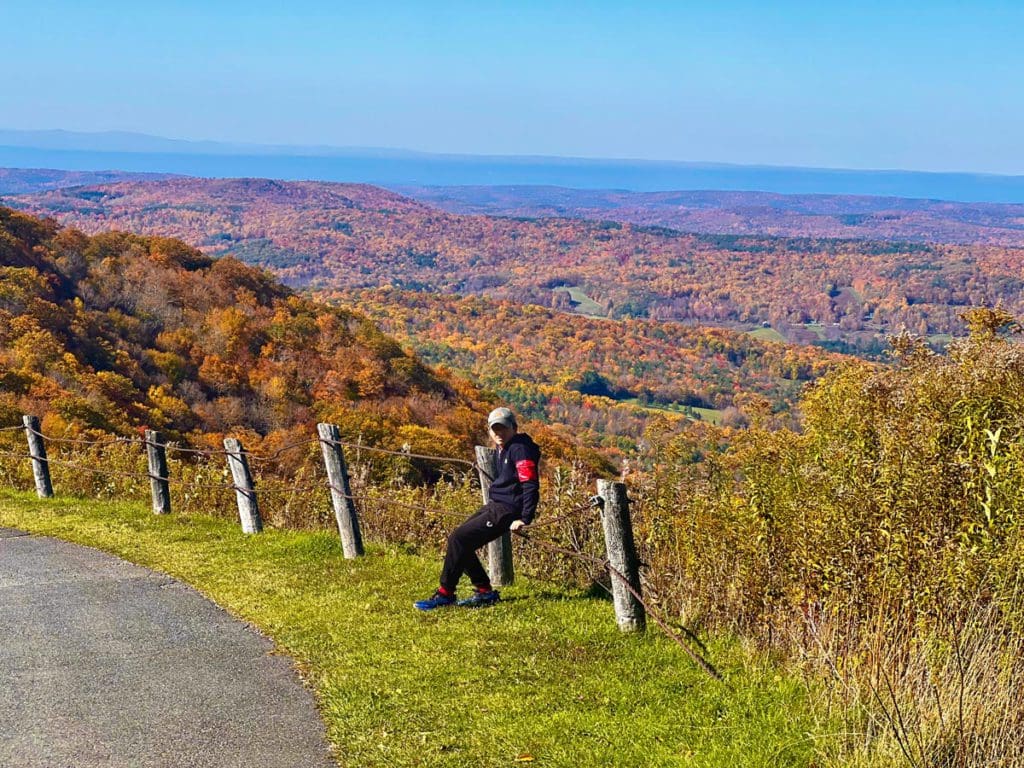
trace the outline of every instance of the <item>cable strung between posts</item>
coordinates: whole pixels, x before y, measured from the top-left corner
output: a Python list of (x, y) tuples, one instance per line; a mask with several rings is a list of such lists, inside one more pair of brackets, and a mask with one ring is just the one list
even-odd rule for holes
[(87, 440), (71, 438), (64, 438), (50, 437), (31, 427), (25, 426), (24, 429), (40, 437), (45, 441), (62, 444), (94, 445), (107, 446), (122, 444), (145, 444), (146, 440), (137, 438), (117, 437), (111, 440)]
[[(326, 444), (394, 456), (461, 464), (477, 470), (489, 480), (494, 479), (487, 470), (477, 462), (453, 457), (428, 455), (380, 448), (363, 444), (325, 439), (318, 437), (286, 444), (269, 455), (261, 455), (243, 450), (242, 455), (252, 462), (270, 462), (286, 451), (316, 443)], [(171, 444), (163, 444), (145, 439), (120, 438), (110, 441), (90, 441), (66, 438), (56, 438), (48, 437), (33, 429), (34, 433), (51, 442), (91, 445), (114, 445), (124, 443), (134, 443), (149, 446), (162, 446), (169, 451), (211, 456), (229, 456), (234, 454), (222, 449), (197, 449), (178, 447)], [(113, 476), (130, 477), (147, 477), (196, 488), (243, 490), (232, 484), (201, 485), (175, 479), (158, 477), (149, 474), (131, 475), (95, 469), (52, 459), (55, 464)], [(330, 489), (354, 501), (371, 501), (418, 511), (433, 512), (452, 517), (460, 513), (450, 513), (422, 506), (390, 501), (376, 497), (354, 497), (329, 484)], [(576, 510), (551, 519), (532, 524), (533, 528), (549, 527), (584, 510), (587, 505), (579, 505)], [(308, 492), (322, 490), (322, 485), (288, 489), (290, 493)], [(23, 425), (1, 428), (0, 431), (12, 431), (26, 429)], [(7, 451), (9, 455), (22, 455)]]
[(442, 462), (462, 464), (478, 470), (484, 474), (489, 480), (493, 480), (489, 473), (476, 462), (452, 457), (436, 456), (379, 448), (362, 444), (331, 440), (319, 438), (320, 442), (361, 451), (365, 450), (371, 452), (404, 457), (438, 461)]
[(246, 451), (242, 452), (254, 462), (270, 462), (276, 459), (282, 454), (295, 448), (308, 446), (318, 442), (318, 437), (286, 444), (272, 453), (266, 455), (253, 453)]
[[(45, 461), (52, 465), (66, 467), (104, 476), (134, 479), (146, 478), (165, 481), (171, 484), (200, 489), (245, 491), (234, 484), (199, 484), (173, 478), (162, 477), (145, 472), (130, 473), (87, 466), (48, 457)], [(13, 454), (25, 458), (24, 454)]]
[[(244, 490), (233, 484), (203, 484), (175, 478), (163, 477), (146, 472), (130, 473), (78, 464), (51, 457), (44, 459), (36, 459), (54, 465), (88, 472), (99, 475), (132, 479), (148, 478), (164, 481), (174, 485), (184, 486), (190, 488), (214, 490)], [(14, 456), (23, 459), (34, 459), (34, 458), (23, 453), (0, 448), (0, 455)]]
[[(135, 479), (144, 478), (160, 480), (176, 485), (199, 489), (226, 490), (248, 493), (247, 489), (242, 488), (234, 484), (203, 484), (145, 473), (128, 473), (82, 465), (53, 458), (47, 458), (48, 463), (58, 466), (85, 471), (105, 476)], [(261, 456), (243, 450), (242, 455), (253, 461), (268, 462), (288, 450), (317, 443), (327, 443), (398, 456), (427, 459), (464, 464), (480, 469), (475, 462), (449, 457), (433, 456), (376, 448), (369, 446), (314, 438), (288, 444), (269, 455)], [(28, 429), (45, 440), (57, 443), (107, 446), (121, 444), (139, 444), (147, 446), (162, 446), (171, 451), (212, 456), (232, 456), (233, 452), (215, 449), (211, 450), (183, 448), (144, 439), (119, 438), (109, 441), (90, 441), (78, 439), (49, 437), (36, 430), (22, 426), (0, 427), (0, 431), (19, 431)], [(460, 514), (380, 498), (347, 494), (329, 482), (326, 487), (344, 497), (356, 501), (376, 502), (418, 511), (433, 512), (452, 517)], [(324, 490), (324, 485), (297, 487), (286, 489), (291, 494)], [(0, 454), (26, 458), (33, 458), (20, 452), (0, 448)]]
[[(487, 471), (476, 462), (454, 457), (429, 455), (397, 450), (385, 449), (358, 443), (311, 438), (286, 444), (272, 453), (264, 455), (247, 451), (242, 452), (253, 461), (260, 462), (272, 461), (288, 450), (317, 443), (325, 443), (353, 449), (409, 458), (413, 458), (466, 465), (481, 472), (490, 480), (494, 479)], [(28, 430), (48, 442), (95, 446), (93, 445), (107, 446), (121, 444), (131, 444), (163, 446), (167, 451), (213, 456), (222, 456), (231, 455), (228, 451), (221, 449), (200, 449), (179, 447), (170, 443), (158, 443), (142, 438), (117, 437), (112, 440), (104, 441), (51, 437), (31, 427), (21, 426), (0, 427), (0, 432)]]
[[(375, 503), (438, 515), (454, 519), (464, 519), (466, 512), (450, 512), (441, 508), (396, 501), (381, 497), (358, 495), (347, 493), (332, 483), (328, 482), (323, 485), (319, 484), (312, 486), (299, 486), (286, 489), (291, 493), (302, 493), (319, 491), (326, 487), (336, 493), (341, 497), (356, 502), (362, 502)], [(530, 524), (531, 530), (549, 527), (578, 515), (590, 509), (591, 505), (585, 502), (576, 505), (574, 509), (564, 514)]]
[(522, 538), (536, 543), (552, 551), (595, 563), (607, 570), (610, 574), (619, 579), (630, 593), (644, 608), (649, 616), (656, 622), (666, 635), (680, 646), (684, 651), (699, 667), (716, 680), (724, 681), (722, 674), (699, 654), (688, 646), (678, 634), (672, 630), (666, 622), (649, 605), (632, 585), (627, 577), (617, 569), (606, 559), (599, 558), (582, 552), (569, 550), (542, 539), (536, 539), (521, 531), (513, 532)]
[[(45, 459), (53, 465), (82, 470), (101, 475), (134, 479), (145, 478), (161, 480), (177, 485), (206, 489), (246, 491), (235, 484), (200, 484), (168, 477), (161, 477), (148, 473), (128, 473), (78, 464), (54, 458)], [(211, 450), (180, 448), (143, 439), (118, 438), (112, 441), (90, 441), (47, 437), (36, 431), (30, 430), (48, 441), (89, 445), (114, 445), (124, 443), (135, 443), (143, 445), (163, 446), (169, 450), (203, 455), (230, 456), (236, 454), (223, 450)], [(282, 453), (293, 448), (320, 442), (334, 442), (312, 439), (289, 444), (266, 456), (260, 456), (243, 450), (241, 454), (251, 461), (270, 461)], [(429, 512), (428, 508), (415, 506), (373, 497), (354, 497), (329, 484), (329, 488), (336, 491), (345, 497), (360, 500), (375, 501)], [(291, 493), (320, 491), (324, 489), (323, 485), (289, 488)], [(20, 452), (0, 448), (0, 454), (26, 459), (33, 457)], [(416, 458), (433, 458), (444, 461), (473, 464), (465, 460), (417, 455), (411, 455)], [(402, 456), (411, 456), (403, 452), (390, 451), (362, 446), (364, 450), (372, 450)], [(6, 431), (22, 430), (26, 427), (10, 427)]]
[(326, 489), (333, 491), (341, 498), (361, 503), (375, 503), (438, 515), (451, 518), (464, 518), (466, 513), (451, 512), (435, 507), (430, 507), (391, 500), (386, 498), (351, 494), (346, 492), (332, 483), (328, 482), (321, 485), (291, 488), (287, 491), (291, 493), (300, 493), (320, 491)]
[[(224, 456), (228, 455), (228, 451), (221, 449), (198, 449), (181, 447), (170, 443), (162, 444), (167, 451), (181, 453), (185, 453), (210, 456)], [(162, 445), (158, 443), (155, 445)]]
[[(331, 483), (304, 486), (294, 486), (281, 491), (289, 493), (312, 493), (325, 490), (333, 491), (343, 498), (362, 503), (374, 503), (433, 514), (454, 519), (464, 517), (465, 513), (451, 512), (439, 508), (400, 502), (383, 497), (359, 496), (348, 493)], [(83, 465), (54, 458), (47, 458), (49, 464), (85, 471), (104, 476), (137, 479), (143, 478), (160, 480), (174, 485), (198, 489), (248, 491), (232, 483), (206, 484), (155, 475), (147, 472), (129, 473)], [(475, 462), (447, 457), (437, 457), (358, 446), (362, 449), (400, 456), (435, 459), (476, 466)], [(312, 439), (287, 445), (268, 457), (258, 457), (243, 450), (243, 454), (251, 459), (269, 460), (284, 451), (298, 446), (321, 442), (355, 447), (351, 444), (325, 440)], [(230, 455), (228, 451), (173, 448), (167, 446), (170, 450), (209, 455)], [(137, 441), (125, 439), (102, 443), (110, 446), (121, 442), (137, 442), (148, 445), (162, 445), (146, 440)], [(23, 453), (0, 448), (0, 454), (18, 457), (22, 459), (31, 458)], [(551, 525), (574, 514), (570, 513), (544, 522), (534, 527)], [(56, 442), (71, 442), (94, 445), (100, 442), (44, 438)], [(21, 430), (25, 427), (10, 427), (6, 431)]]

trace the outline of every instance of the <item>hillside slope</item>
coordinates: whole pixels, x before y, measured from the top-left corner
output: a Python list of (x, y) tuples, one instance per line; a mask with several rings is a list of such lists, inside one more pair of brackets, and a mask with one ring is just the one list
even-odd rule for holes
[(904, 327), (919, 334), (961, 334), (965, 329), (959, 317), (965, 306), (1002, 304), (1013, 313), (1024, 313), (1024, 249), (827, 239), (726, 235), (687, 235), (664, 228), (577, 219), (520, 220), (449, 214), (375, 187), (326, 183), (172, 178), (161, 182), (130, 182), (7, 199), (13, 203), (93, 232), (115, 228), (181, 238), (211, 254), (231, 254), (247, 262), (271, 268), (290, 285), (323, 288), (399, 287), (434, 292), (485, 293), (495, 298), (572, 309), (567, 289), (587, 295), (590, 311), (613, 317), (642, 317), (752, 329), (766, 323), (795, 340), (789, 329), (814, 324), (810, 336), (867, 348)]
[(832, 238), (962, 244), (979, 244), (1024, 247), (1024, 205), (1016, 204), (954, 202), (939, 200), (855, 195), (791, 194), (745, 191), (694, 191), (634, 192), (622, 190), (589, 190), (534, 186), (498, 187), (493, 186), (437, 187), (398, 186), (394, 190), (452, 213), (526, 217), (570, 217), (659, 226), (695, 233), (816, 238)]
[(230, 258), (213, 259), (175, 240), (113, 232), (91, 236), (0, 207), (0, 419), (7, 425), (26, 413), (47, 414), (46, 429), (57, 434), (90, 429), (126, 435), (146, 426), (216, 444), (225, 432), (248, 435), (251, 442), (297, 429), (306, 431), (314, 420), (329, 420), (372, 435), (393, 432), (407, 425), (422, 425), (442, 446), (467, 448), (480, 436), (479, 412), (486, 407), (470, 385), (430, 371), (363, 316), (339, 307), (326, 307), (294, 294), (269, 275)]
[[(425, 360), (472, 379), (555, 428), (593, 444), (628, 445), (639, 439), (652, 419), (664, 419), (666, 413), (738, 424), (743, 418), (735, 406), (750, 395), (763, 396), (776, 412), (790, 412), (806, 384), (849, 358), (813, 347), (790, 346), (758, 340), (748, 334), (722, 329), (697, 328), (677, 323), (594, 318), (477, 296), (439, 295), (393, 289), (333, 293), (335, 300), (364, 312)], [(330, 300), (333, 294), (327, 291), (318, 297)]]

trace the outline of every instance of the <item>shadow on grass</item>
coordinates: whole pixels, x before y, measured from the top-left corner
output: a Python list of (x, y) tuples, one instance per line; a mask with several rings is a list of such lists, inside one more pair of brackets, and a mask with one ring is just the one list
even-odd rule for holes
[(529, 600), (533, 599), (553, 602), (584, 601), (597, 601), (609, 604), (612, 600), (611, 593), (604, 587), (598, 583), (594, 583), (589, 588), (582, 590), (567, 591), (563, 589), (543, 588), (526, 595), (507, 598), (509, 603), (515, 600)]
[[(554, 602), (562, 602), (576, 600), (598, 601), (604, 603), (611, 603), (613, 598), (610, 588), (605, 584), (599, 581), (595, 581), (585, 590), (574, 593), (544, 589), (535, 593), (529, 597)], [(703, 655), (709, 653), (708, 645), (698, 636), (705, 629), (699, 626), (691, 628), (676, 621), (672, 621), (662, 617), (667, 627), (677, 634), (685, 638), (700, 650)], [(510, 598), (509, 602), (513, 599), (523, 599), (521, 598)]]

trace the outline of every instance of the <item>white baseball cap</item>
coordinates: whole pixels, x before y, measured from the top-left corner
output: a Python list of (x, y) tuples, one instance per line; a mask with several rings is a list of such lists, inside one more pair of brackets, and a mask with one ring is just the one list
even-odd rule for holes
[(511, 428), (516, 429), (517, 425), (514, 413), (508, 407), (499, 407), (490, 412), (488, 419), (488, 427), (492, 427), (497, 424), (501, 424)]

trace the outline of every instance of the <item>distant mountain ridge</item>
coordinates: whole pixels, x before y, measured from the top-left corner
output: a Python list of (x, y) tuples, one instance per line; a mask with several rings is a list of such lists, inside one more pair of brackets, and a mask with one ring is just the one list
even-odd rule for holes
[(536, 186), (487, 186), (433, 187), (401, 186), (394, 190), (452, 213), (524, 217), (569, 217), (668, 227), (682, 231), (710, 234), (797, 236), (965, 244), (992, 244), (1015, 247), (1024, 246), (1024, 205), (989, 203), (963, 203), (910, 198), (844, 195), (787, 195), (763, 192), (706, 191), (633, 192), (618, 190), (589, 190)]
[(1024, 203), (1024, 177), (958, 172), (926, 172), (891, 170), (860, 170), (734, 165), (720, 163), (530, 156), (491, 156), (430, 153), (390, 149), (350, 147), (250, 145), (221, 142), (191, 142), (127, 133), (88, 134), (63, 131), (0, 131), (0, 166), (169, 173), (208, 177), (253, 177), (369, 183), (380, 185), (542, 185), (597, 189), (623, 189), (636, 191), (689, 190), (738, 190), (801, 194), (879, 195), (965, 201)]
[(0, 129), (0, 146), (35, 149), (98, 152), (201, 154), (299, 155), (372, 154), (398, 156), (413, 156), (423, 154), (408, 150), (366, 147), (341, 147), (325, 145), (290, 145), (245, 143), (204, 140), (200, 141), (175, 139), (127, 131), (79, 132), (56, 129), (35, 131)]
[[(989, 203), (962, 203), (909, 198), (839, 195), (784, 195), (775, 193), (722, 191), (687, 191), (641, 192), (538, 186), (459, 186), (441, 187), (408, 185), (390, 187), (407, 206), (410, 198), (451, 213), (530, 218), (577, 218), (666, 227), (686, 233), (857, 239), (932, 243), (977, 244), (1024, 247), (1024, 205)], [(0, 195), (41, 193), (57, 189), (131, 181), (170, 179), (171, 175), (105, 171), (93, 172), (0, 168)], [(269, 180), (250, 180), (251, 194), (267, 194)], [(238, 199), (238, 183), (221, 179), (211, 184), (233, 189)]]
[(116, 171), (68, 171), (49, 169), (24, 169), (0, 168), (0, 194), (24, 194), (78, 186), (94, 185), (133, 180), (152, 180), (166, 178), (167, 174), (143, 173), (131, 173)]

